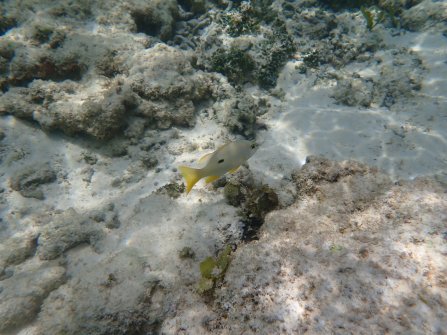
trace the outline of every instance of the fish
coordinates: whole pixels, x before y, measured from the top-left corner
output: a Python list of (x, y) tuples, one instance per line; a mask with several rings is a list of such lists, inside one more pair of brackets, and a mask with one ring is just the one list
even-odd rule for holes
[(237, 171), (239, 167), (243, 164), (255, 153), (258, 148), (258, 144), (254, 141), (244, 140), (237, 140), (225, 144), (213, 152), (207, 154), (200, 158), (198, 162), (204, 165), (202, 168), (194, 168), (186, 166), (179, 166), (178, 169), (182, 175), (186, 183), (186, 194), (188, 194), (197, 182), (203, 178), (207, 184), (216, 180), (226, 173), (228, 172), (233, 173)]

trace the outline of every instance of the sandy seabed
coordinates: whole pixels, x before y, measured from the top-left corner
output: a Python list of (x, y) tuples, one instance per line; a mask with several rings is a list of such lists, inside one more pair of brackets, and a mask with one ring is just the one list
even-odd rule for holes
[[(443, 1), (401, 1), (395, 24), (389, 17), (369, 30), (359, 8), (331, 8), (328, 0), (228, 2), (224, 1), (84, 1), (2, 1), (0, 13), (0, 333), (5, 335), (76, 334), (447, 334), (447, 3)], [(200, 182), (186, 197), (178, 164), (195, 165), (200, 157), (232, 139), (256, 139), (261, 147), (245, 166), (209, 185)], [(207, 257), (216, 258), (230, 245), (229, 265), (204, 279), (199, 266)], [(200, 283), (205, 279), (211, 286), (204, 290)]]

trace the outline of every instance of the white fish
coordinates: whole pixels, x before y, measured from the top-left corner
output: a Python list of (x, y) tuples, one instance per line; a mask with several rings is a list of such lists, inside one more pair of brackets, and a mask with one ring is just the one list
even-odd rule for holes
[(258, 147), (257, 143), (253, 141), (243, 140), (237, 140), (226, 144), (217, 149), (217, 150), (202, 157), (199, 162), (206, 165), (202, 168), (193, 168), (185, 166), (178, 166), (179, 169), (186, 182), (186, 193), (188, 194), (195, 184), (201, 179), (206, 177), (206, 183), (210, 183), (217, 179), (221, 176), (228, 172), (233, 173), (255, 153)]

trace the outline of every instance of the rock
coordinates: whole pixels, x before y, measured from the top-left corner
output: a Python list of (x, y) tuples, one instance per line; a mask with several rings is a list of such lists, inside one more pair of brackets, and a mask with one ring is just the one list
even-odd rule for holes
[(15, 236), (7, 239), (0, 244), (0, 281), (5, 274), (4, 269), (9, 266), (20, 264), (33, 255), (36, 249), (36, 244), (37, 236), (31, 233), (27, 233), (22, 236)]
[(38, 240), (37, 254), (41, 260), (50, 260), (58, 257), (68, 250), (82, 243), (87, 243), (96, 248), (102, 236), (102, 232), (100, 228), (96, 227), (92, 221), (86, 217), (77, 213), (74, 209), (71, 208), (60, 214), (53, 214), (53, 216), (49, 218), (50, 222), (42, 227)]
[[(334, 91), (333, 96), (337, 102), (350, 106), (359, 106), (363, 107), (380, 106), (390, 107), (397, 103), (413, 96), (422, 88), (422, 78), (425, 71), (421, 61), (416, 54), (404, 49), (393, 49), (385, 52), (380, 56), (376, 56), (379, 62), (376, 66), (376, 73), (363, 76), (363, 77), (356, 73), (348, 73), (341, 71), (334, 76), (337, 78), (337, 85)], [(392, 66), (387, 62), (393, 62)]]
[(110, 139), (123, 130), (126, 125), (125, 118), (126, 109), (125, 104), (128, 97), (125, 92), (118, 94), (116, 92), (119, 88), (113, 88), (109, 90), (88, 98), (81, 104), (75, 104), (69, 100), (62, 102), (51, 104), (47, 110), (41, 110), (33, 114), (34, 119), (45, 129), (59, 129), (71, 136), (82, 133), (93, 137), (97, 139)]
[(176, 0), (154, 0), (146, 3), (145, 5), (136, 7), (131, 9), (131, 15), (135, 23), (137, 32), (146, 34), (152, 36), (158, 36), (161, 40), (165, 41), (169, 40), (172, 36), (174, 29), (175, 20), (178, 16), (178, 6)]
[(0, 282), (1, 291), (0, 310), (0, 331), (11, 332), (19, 327), (32, 322), (39, 312), (43, 301), (51, 292), (65, 282), (65, 268), (58, 266), (53, 266), (46, 264), (30, 264), (14, 274), (13, 276)]
[[(378, 334), (388, 329), (404, 333), (419, 332), (422, 321), (427, 333), (441, 333), (447, 320), (445, 278), (447, 263), (435, 261), (444, 257), (445, 243), (441, 233), (446, 219), (447, 197), (444, 186), (433, 179), (422, 178), (396, 185), (387, 176), (362, 164), (353, 162), (333, 162), (312, 157), (303, 169), (301, 176), (307, 175), (319, 190), (299, 198), (289, 207), (268, 213), (260, 230), (258, 242), (239, 245), (234, 253), (223, 284), (215, 292), (214, 310), (218, 316), (208, 324), (207, 330), (211, 333), (225, 329), (227, 333), (274, 334), (283, 330), (287, 333), (330, 333), (337, 329), (360, 333), (365, 329)], [(338, 307), (333, 309), (328, 302), (335, 302)]]
[(140, 159), (143, 164), (146, 168), (151, 169), (155, 168), (158, 164), (158, 159), (151, 154), (147, 152), (142, 152), (140, 155)]
[(389, 178), (380, 173), (377, 169), (368, 167), (367, 165), (354, 161), (344, 161), (342, 162), (332, 161), (321, 156), (308, 156), (306, 158), (306, 162), (300, 169), (292, 171), (292, 179), (296, 185), (297, 191), (299, 196), (307, 195), (311, 195), (318, 191), (320, 185), (328, 183), (335, 183), (341, 178), (349, 176), (361, 176), (368, 173), (372, 175), (376, 174), (381, 177), (377, 179), (380, 183), (381, 187), (391, 183)]
[(407, 10), (402, 13), (401, 19), (402, 23), (402, 27), (411, 31), (426, 31), (435, 28), (434, 31), (439, 31), (439, 28), (445, 28), (447, 19), (447, 5), (443, 2), (425, 0)]
[(106, 208), (95, 210), (88, 214), (89, 218), (99, 223), (104, 223), (105, 227), (109, 229), (114, 229), (118, 228), (121, 224), (117, 213), (115, 212), (113, 204), (110, 204), (105, 207)]
[(256, 119), (258, 111), (261, 109), (259, 105), (254, 99), (247, 95), (241, 93), (230, 99), (225, 100), (220, 104), (215, 105), (218, 120), (224, 124), (232, 133), (240, 134), (247, 138), (254, 138), (256, 129)]
[(188, 54), (162, 44), (157, 44), (153, 48), (136, 53), (128, 62), (128, 66), (131, 70), (129, 74), (129, 87), (135, 94), (134, 98), (136, 114), (145, 118), (160, 129), (167, 129), (174, 125), (188, 127), (195, 124), (195, 110), (194, 103), (210, 99), (212, 95), (212, 90), (214, 86), (212, 76), (206, 74), (201, 71), (194, 71), (191, 65), (191, 59)]
[(224, 196), (229, 205), (236, 206), (240, 206), (244, 200), (244, 196), (239, 183), (229, 181), (224, 187)]
[(335, 89), (333, 95), (336, 101), (345, 105), (352, 106), (356, 106), (369, 107), (372, 101), (373, 97), (373, 91), (374, 87), (372, 81), (365, 80), (359, 77), (354, 77), (338, 81)]
[(191, 247), (183, 247), (179, 252), (179, 257), (182, 259), (193, 259), (195, 257), (195, 253)]
[(279, 200), (277, 195), (274, 190), (267, 185), (254, 185), (252, 178), (246, 177), (251, 174), (243, 170), (246, 170), (241, 168), (242, 172), (238, 172), (236, 176), (232, 177), (226, 184), (224, 188), (224, 195), (228, 204), (240, 208), (239, 214), (244, 225), (242, 238), (246, 241), (257, 239), (257, 234), (264, 221), (266, 214), (276, 208), (279, 204)]
[[(40, 335), (49, 334), (78, 334), (82, 333), (94, 335), (117, 334), (135, 334), (142, 333), (155, 334), (165, 315), (169, 310), (169, 300), (167, 300), (167, 291), (160, 286), (152, 274), (146, 274), (147, 264), (145, 258), (130, 248), (125, 248), (107, 256), (107, 257), (81, 267), (82, 274), (78, 276), (76, 280), (68, 282), (62, 289), (52, 292), (45, 301), (39, 314), (39, 323), (36, 328), (36, 334)], [(60, 322), (60, 320), (70, 320), (70, 322)]]
[(16, 172), (14, 176), (11, 177), (10, 181), (10, 185), (13, 190), (20, 192), (21, 195), (25, 197), (35, 198), (41, 200), (45, 198), (42, 190), (41, 185), (53, 182), (56, 180), (56, 175), (55, 171), (51, 168), (49, 163), (41, 165), (29, 166), (24, 168)]

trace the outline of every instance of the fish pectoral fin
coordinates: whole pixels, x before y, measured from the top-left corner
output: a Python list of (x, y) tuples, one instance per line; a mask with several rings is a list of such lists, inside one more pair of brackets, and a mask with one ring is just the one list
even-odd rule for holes
[(228, 171), (230, 174), (234, 174), (236, 171), (237, 173), (237, 171), (240, 167), (239, 165), (238, 167), (231, 169)]
[(205, 181), (208, 185), (208, 183), (212, 183), (214, 181), (220, 178), (220, 176), (209, 176), (205, 178)]
[(208, 160), (213, 152), (206, 154), (199, 159), (198, 162), (198, 163), (203, 164), (205, 164)]

